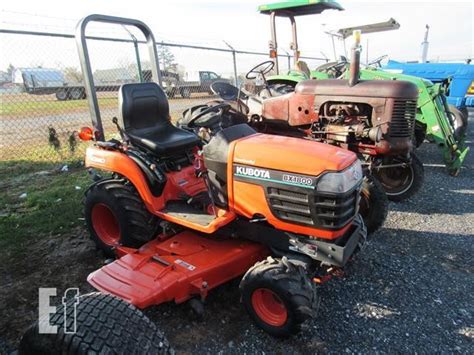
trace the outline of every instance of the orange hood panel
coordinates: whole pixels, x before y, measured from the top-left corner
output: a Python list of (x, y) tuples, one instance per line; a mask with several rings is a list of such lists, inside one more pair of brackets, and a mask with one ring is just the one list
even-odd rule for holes
[(355, 154), (347, 150), (330, 145), (307, 140), (296, 138), (264, 134), (256, 134), (240, 140), (235, 143), (233, 155), (233, 163), (237, 163), (271, 169), (296, 173), (307, 175), (317, 176), (326, 171), (338, 171), (343, 170), (353, 163), (357, 158)]

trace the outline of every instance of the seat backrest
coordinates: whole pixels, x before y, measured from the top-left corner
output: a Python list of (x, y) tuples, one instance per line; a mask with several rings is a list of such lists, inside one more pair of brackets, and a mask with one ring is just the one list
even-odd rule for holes
[(306, 75), (308, 79), (311, 77), (311, 72), (306, 62), (299, 60), (298, 62), (297, 60), (296, 66), (297, 70), (298, 70), (302, 72)]
[(121, 126), (125, 131), (148, 128), (154, 127), (165, 124), (169, 124), (169, 105), (166, 95), (159, 85), (153, 82), (147, 83), (135, 83), (122, 85), (119, 91), (119, 118)]
[(239, 89), (235, 86), (227, 82), (219, 81), (214, 82), (210, 85), (211, 89), (214, 93), (219, 95), (222, 99), (227, 100), (236, 100), (239, 96)]

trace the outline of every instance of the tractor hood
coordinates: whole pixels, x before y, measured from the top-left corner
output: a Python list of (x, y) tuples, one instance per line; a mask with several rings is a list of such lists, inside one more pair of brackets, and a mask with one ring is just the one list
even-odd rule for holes
[(391, 81), (378, 80), (360, 81), (354, 86), (350, 87), (347, 80), (332, 79), (324, 80), (316, 80), (312, 79), (303, 81), (297, 84), (294, 92), (305, 95), (318, 95), (339, 97), (343, 96), (360, 97), (386, 98), (405, 99), (416, 99), (418, 95), (417, 87), (413, 83), (395, 80)]
[(301, 139), (275, 135), (260, 134), (256, 134), (240, 140), (235, 143), (232, 160), (235, 165), (235, 163), (258, 168), (271, 169), (286, 172), (314, 176), (318, 176), (322, 173), (328, 171), (341, 171), (345, 169), (356, 160), (356, 156), (353, 152), (337, 147), (326, 144)]

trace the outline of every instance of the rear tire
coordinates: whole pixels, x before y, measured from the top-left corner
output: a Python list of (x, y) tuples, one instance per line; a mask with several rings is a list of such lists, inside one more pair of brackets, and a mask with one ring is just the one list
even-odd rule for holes
[(364, 177), (361, 192), (361, 200), (359, 204), (359, 212), (362, 217), (367, 230), (368, 235), (370, 235), (379, 229), (384, 223), (388, 213), (388, 199), (383, 187), (376, 177), (369, 175)]
[(419, 148), (422, 144), (426, 138), (426, 125), (422, 124), (418, 124), (418, 122), (415, 123), (414, 138), (414, 146), (417, 148)]
[(60, 90), (56, 92), (55, 97), (56, 95), (57, 100), (62, 101), (64, 101), (68, 99), (69, 97), (69, 95), (66, 89), (60, 89)]
[(140, 197), (131, 184), (127, 181), (123, 179), (106, 179), (98, 182), (91, 186), (86, 193), (85, 204), (85, 219), (91, 238), (95, 243), (97, 247), (103, 251), (107, 256), (114, 256), (114, 248), (118, 246), (132, 247), (137, 248), (154, 238), (159, 230), (159, 219), (148, 211)]
[(172, 89), (166, 92), (167, 96), (169, 99), (173, 99), (175, 96), (175, 89)]
[(190, 98), (191, 96), (191, 92), (189, 88), (181, 88), (180, 90), (180, 94), (182, 97), (183, 98)]
[(258, 327), (270, 334), (279, 337), (286, 337), (299, 331), (302, 323), (315, 315), (319, 302), (316, 291), (316, 286), (305, 273), (303, 268), (293, 263), (285, 257), (278, 259), (270, 257), (265, 260), (257, 263), (247, 271), (242, 280), (239, 287), (245, 308)]
[[(91, 293), (77, 298), (77, 304), (75, 297), (66, 302), (66, 316), (68, 327), (74, 318), (74, 310), (76, 306), (76, 333), (66, 333), (64, 327), (65, 314), (63, 306), (58, 306), (56, 312), (51, 317), (47, 316), (31, 325), (22, 337), (19, 348), (19, 355), (68, 354), (115, 354), (119, 353), (128, 354), (146, 353), (161, 354), (175, 354), (163, 334), (159, 331), (154, 323), (135, 307), (116, 297), (99, 293)], [(39, 334), (39, 322), (46, 322), (57, 327), (57, 334)]]
[[(389, 200), (397, 202), (405, 200), (411, 197), (418, 192), (423, 184), (424, 178), (424, 170), (423, 165), (416, 155), (412, 153), (410, 163), (405, 167), (384, 168), (374, 171), (374, 175), (378, 178), (384, 189)], [(384, 159), (384, 164), (388, 165), (398, 162), (396, 158), (389, 157), (391, 158)]]
[[(460, 110), (460, 111), (464, 116), (466, 118), (466, 122), (468, 122), (469, 114), (469, 112), (466, 106), (463, 106)], [(466, 123), (466, 127), (467, 129), (467, 125)]]
[(467, 108), (466, 110), (466, 114), (461, 111), (455, 106), (450, 104), (449, 107), (450, 113), (454, 122), (455, 125), (454, 130), (454, 135), (456, 139), (456, 140), (460, 140), (464, 138), (467, 130), (468, 122), (468, 117)]
[(78, 100), (83, 99), (85, 94), (84, 89), (80, 88), (72, 88), (70, 91), (70, 98), (73, 100)]

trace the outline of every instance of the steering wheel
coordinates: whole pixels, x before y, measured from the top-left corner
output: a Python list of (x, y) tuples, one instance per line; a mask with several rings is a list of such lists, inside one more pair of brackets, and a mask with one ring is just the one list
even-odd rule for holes
[(367, 65), (370, 66), (377, 64), (377, 67), (380, 68), (382, 67), (381, 62), (384, 59), (388, 57), (388, 55), (384, 54), (386, 55), (383, 55), (369, 62)]
[(346, 65), (348, 61), (337, 61), (335, 62), (330, 62), (323, 64), (315, 69), (319, 72), (323, 72), (328, 73), (332, 71), (336, 72), (335, 73), (335, 76), (340, 76), (338, 75)]
[(257, 78), (259, 74), (263, 76), (268, 73), (272, 70), (275, 64), (274, 61), (269, 60), (261, 63), (256, 66), (249, 71), (246, 75), (246, 79), (252, 80)]
[[(231, 105), (227, 103), (221, 103), (207, 108), (193, 116), (186, 124), (187, 128), (204, 127), (204, 128), (213, 126), (216, 122), (220, 120), (219, 116), (225, 113), (231, 109)], [(217, 113), (215, 114), (216, 119), (211, 119), (199, 124), (197, 121), (206, 115), (213, 112)]]

